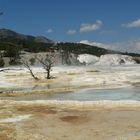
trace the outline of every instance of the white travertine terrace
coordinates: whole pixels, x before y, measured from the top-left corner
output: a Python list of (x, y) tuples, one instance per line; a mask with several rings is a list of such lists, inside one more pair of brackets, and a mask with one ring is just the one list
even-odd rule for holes
[(83, 54), (79, 55), (77, 59), (78, 59), (80, 63), (84, 63), (88, 65), (90, 64), (101, 65), (110, 65), (108, 66), (113, 65), (123, 65), (121, 64), (127, 65), (136, 64), (136, 63), (133, 59), (133, 57), (125, 55), (117, 54), (110, 54), (102, 55), (99, 57), (93, 55), (87, 54)]

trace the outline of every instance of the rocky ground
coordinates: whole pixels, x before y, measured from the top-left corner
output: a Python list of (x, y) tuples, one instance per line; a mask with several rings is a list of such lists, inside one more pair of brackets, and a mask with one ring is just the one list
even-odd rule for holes
[(54, 91), (56, 90), (61, 92), (66, 90), (66, 91), (75, 89), (88, 88), (102, 89), (109, 88), (117, 88), (131, 86), (140, 82), (140, 75), (139, 70), (140, 72), (140, 68), (137, 64), (133, 66), (117, 66), (111, 67), (101, 66), (103, 67), (97, 66), (80, 66), (78, 67), (74, 66), (70, 66), (54, 67), (52, 72), (51, 73), (52, 79), (48, 80), (44, 77), (46, 77), (45, 71), (41, 68), (37, 67), (32, 68), (34, 73), (40, 79), (36, 81), (32, 78), (30, 74), (27, 69), (21, 68), (22, 69), (16, 68), (15, 70), (11, 70), (3, 72), (0, 72), (1, 81), (0, 82), (0, 91), (13, 91), (17, 89), (19, 91), (24, 91), (29, 90), (27, 91), (40, 90), (44, 90), (46, 89), (48, 91), (53, 89)]
[(106, 102), (101, 101), (97, 102), (90, 102), (48, 101), (18, 101), (6, 100), (11, 96), (19, 96), (26, 95), (31, 96), (27, 93), (36, 94), (45, 94), (57, 92), (61, 92), (72, 91), (81, 89), (86, 88), (91, 88), (95, 89), (99, 88), (103, 89), (108, 88), (117, 88), (122, 87), (135, 86), (139, 87), (140, 77), (140, 70), (139, 66), (109, 67), (89, 67), (55, 67), (51, 73), (54, 79), (46, 80), (44, 71), (39, 68), (33, 68), (33, 70), (40, 80), (38, 81), (33, 80), (28, 71), (22, 70), (16, 70), (1, 72), (0, 74), (1, 78), (0, 85), (1, 97), (5, 97), (5, 100), (1, 100), (0, 101), (0, 140), (140, 140), (140, 102), (114, 102), (110, 101)]
[(0, 101), (0, 140), (67, 140), (125, 140), (140, 140), (140, 103), (134, 106), (128, 105), (118, 107), (119, 104), (110, 106), (109, 103), (104, 104), (104, 108), (103, 106), (94, 105), (89, 107), (88, 105), (83, 106), (79, 105), (77, 107), (72, 104), (67, 105), (63, 104), (56, 103), (38, 102), (26, 102), (4, 101)]

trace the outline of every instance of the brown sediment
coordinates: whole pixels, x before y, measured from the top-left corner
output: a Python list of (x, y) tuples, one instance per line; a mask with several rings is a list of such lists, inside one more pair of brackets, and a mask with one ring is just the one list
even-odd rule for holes
[[(50, 104), (46, 102), (31, 102), (25, 101), (27, 102), (13, 101), (0, 101), (0, 140), (67, 140), (98, 140), (111, 140), (115, 139), (117, 140), (123, 138), (127, 140), (140, 140), (140, 111), (139, 107), (129, 105), (122, 107), (115, 106), (116, 108), (109, 106), (109, 105), (105, 107), (101, 106), (94, 106), (87, 108), (83, 108), (81, 103), (82, 108), (72, 105), (72, 109), (69, 102), (69, 106), (65, 106), (66, 102), (62, 105), (56, 104)], [(25, 119), (10, 121), (5, 121), (5, 119), (11, 119), (18, 118), (19, 115)], [(23, 117), (28, 115), (29, 117)]]
[[(0, 101), (0, 140), (140, 140), (140, 105), (138, 102), (134, 103), (114, 102), (98, 102), (94, 103), (88, 102), (62, 102), (52, 101), (48, 102), (44, 101), (40, 102), (36, 101), (27, 102), (5, 101)], [(114, 88), (114, 86), (119, 87), (127, 83), (131, 84), (136, 81), (130, 78), (134, 76), (139, 76), (139, 74), (131, 71), (125, 74), (121, 71), (116, 72), (112, 71), (109, 73), (99, 72), (91, 69), (80, 72), (67, 72), (55, 74), (53, 75), (57, 77), (56, 79), (47, 80), (43, 77), (45, 76), (38, 71), (37, 74), (41, 80), (35, 81), (32, 79), (28, 73), (21, 72), (17, 74), (14, 72), (9, 73), (5, 75), (6, 78), (5, 82), (9, 82), (17, 85), (22, 88), (30, 87), (38, 85), (41, 86), (46, 86), (46, 89), (36, 90), (31, 91), (30, 93), (27, 91), (14, 92), (14, 90), (7, 87), (8, 91), (7, 93), (2, 86), (0, 96), (20, 96), (36, 94), (44, 94), (61, 93), (73, 91), (81, 89), (90, 88), (103, 88), (107, 87)], [(20, 117), (29, 116), (24, 119), (16, 119)], [(6, 120), (10, 119), (10, 121)]]
[(59, 118), (62, 120), (62, 121), (70, 123), (79, 124), (80, 122), (80, 124), (88, 121), (88, 120), (87, 116), (83, 115), (85, 116), (76, 116), (78, 115), (74, 116), (68, 115), (70, 116), (64, 116)]
[(6, 124), (0, 124), (0, 140), (16, 140), (16, 134), (17, 132), (16, 133), (15, 125), (13, 124), (4, 125)]
[(17, 111), (22, 112), (22, 111), (30, 114), (31, 113), (35, 113), (33, 112), (38, 113), (36, 112), (40, 113), (51, 114), (55, 114), (58, 112), (55, 110), (52, 109), (54, 108), (50, 108), (44, 105), (45, 106), (41, 105), (42, 106), (36, 105), (30, 105), (29, 107), (23, 106), (21, 106), (17, 107)]

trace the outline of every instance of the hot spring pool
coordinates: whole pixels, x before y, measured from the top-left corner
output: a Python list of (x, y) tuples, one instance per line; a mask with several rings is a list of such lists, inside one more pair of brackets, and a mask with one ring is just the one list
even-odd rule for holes
[(81, 90), (73, 92), (61, 93), (45, 94), (32, 94), (27, 96), (11, 97), (0, 97), (1, 100), (28, 100), (26, 101), (33, 100), (66, 100), (89, 101), (109, 100), (115, 100), (113, 101), (122, 100), (135, 100), (140, 101), (140, 89), (135, 87), (127, 87), (129, 88), (112, 89), (91, 89)]

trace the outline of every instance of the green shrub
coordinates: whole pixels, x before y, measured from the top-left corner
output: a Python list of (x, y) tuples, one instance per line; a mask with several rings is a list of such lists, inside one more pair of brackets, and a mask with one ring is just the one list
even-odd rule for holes
[(9, 65), (19, 65), (22, 64), (18, 61), (14, 59), (12, 59), (9, 61)]
[(0, 67), (4, 67), (5, 64), (4, 59), (0, 58)]
[(35, 63), (35, 58), (30, 58), (29, 60), (31, 65), (34, 65)]

